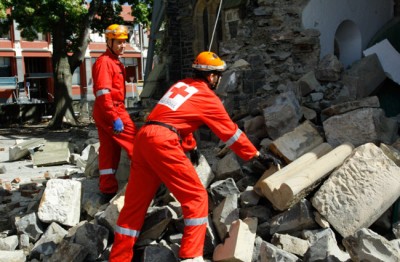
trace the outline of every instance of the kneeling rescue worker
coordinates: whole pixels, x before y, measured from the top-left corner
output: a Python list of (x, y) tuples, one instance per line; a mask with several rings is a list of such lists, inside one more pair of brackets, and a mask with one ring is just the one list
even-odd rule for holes
[(199, 54), (192, 65), (195, 74), (194, 78), (187, 78), (180, 81), (171, 86), (151, 112), (146, 122), (136, 135), (130, 175), (125, 195), (125, 202), (118, 219), (115, 231), (114, 242), (109, 258), (109, 262), (130, 262), (134, 254), (133, 247), (139, 236), (147, 210), (160, 185), (164, 183), (169, 190), (181, 204), (185, 225), (179, 253), (181, 261), (203, 261), (203, 252), (208, 216), (208, 195), (198, 176), (192, 163), (185, 153), (197, 147), (192, 133), (205, 123), (216, 135), (240, 157), (244, 160), (260, 159), (266, 162), (274, 160), (259, 152), (246, 136), (230, 118), (222, 103), (213, 91), (218, 86), (222, 73), (226, 68), (226, 63), (214, 53), (206, 51)]

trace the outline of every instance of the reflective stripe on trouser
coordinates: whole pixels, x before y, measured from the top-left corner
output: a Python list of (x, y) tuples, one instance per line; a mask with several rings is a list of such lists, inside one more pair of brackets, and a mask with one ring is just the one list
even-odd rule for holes
[(111, 168), (106, 168), (108, 169), (99, 169), (99, 175), (100, 173), (99, 182), (99, 188), (101, 192), (106, 193), (113, 193), (117, 191), (118, 189), (118, 182), (115, 176), (115, 172), (117, 171)]
[[(121, 148), (125, 149), (130, 159), (132, 156), (133, 146), (133, 142), (136, 131), (135, 125), (130, 118), (128, 113), (121, 114), (121, 118), (124, 123), (124, 131), (117, 135), (113, 133), (112, 127), (112, 123), (107, 123), (105, 119), (101, 116), (101, 112), (96, 111), (93, 116), (95, 117), (96, 125), (98, 132), (100, 145), (98, 158), (99, 170), (117, 170), (119, 164), (121, 153)], [(112, 175), (101, 174), (99, 180), (99, 188), (102, 193), (116, 193), (118, 190), (118, 182), (114, 174)]]
[(140, 231), (133, 230), (117, 226), (115, 228), (115, 236), (110, 256), (109, 257), (109, 262), (131, 262), (133, 255), (133, 247), (134, 243), (139, 236)]
[[(177, 135), (164, 127), (152, 125), (142, 127), (135, 139), (135, 145), (133, 153), (130, 176), (125, 195), (125, 202), (118, 219), (117, 224), (120, 227), (138, 231), (142, 228), (147, 209), (161, 183), (164, 183), (181, 204), (186, 225), (185, 226), (179, 256), (183, 258), (202, 256), (204, 247), (204, 243), (207, 224), (208, 208), (208, 197), (207, 193), (190, 161), (184, 153), (181, 146)], [(133, 246), (128, 246), (122, 242), (127, 239), (125, 236), (115, 232), (114, 242), (110, 258), (121, 257), (125, 254), (131, 252)], [(134, 244), (136, 240), (134, 238), (129, 243)]]

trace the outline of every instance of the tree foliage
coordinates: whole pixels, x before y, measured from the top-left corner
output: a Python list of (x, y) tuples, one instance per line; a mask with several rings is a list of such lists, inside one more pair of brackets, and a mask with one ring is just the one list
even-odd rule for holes
[[(73, 123), (76, 121), (72, 107), (72, 99), (69, 95), (68, 90), (71, 86), (71, 79), (73, 71), (82, 63), (89, 41), (90, 31), (102, 33), (108, 25), (115, 23), (124, 24), (122, 17), (120, 16), (122, 8), (121, 4), (127, 3), (132, 5), (132, 14), (135, 18), (135, 22), (139, 22), (145, 25), (149, 24), (151, 17), (151, 8), (153, 0), (134, 0), (130, 1), (100, 0), (91, 0), (89, 4), (83, 0), (0, 0), (0, 34), (7, 32), (12, 21), (16, 21), (18, 24), (17, 30), (21, 30), (21, 36), (29, 40), (34, 40), (38, 33), (50, 33), (53, 46), (53, 70), (55, 82), (55, 111), (50, 125), (55, 128), (61, 127), (64, 116), (71, 118)], [(12, 8), (11, 14), (7, 14), (6, 10)]]
[(150, 25), (152, 13), (153, 0), (127, 0), (126, 3), (132, 6), (132, 15), (138, 22), (142, 24), (146, 27)]

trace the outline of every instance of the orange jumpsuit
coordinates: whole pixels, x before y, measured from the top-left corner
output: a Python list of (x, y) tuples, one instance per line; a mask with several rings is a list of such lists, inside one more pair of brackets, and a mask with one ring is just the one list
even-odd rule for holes
[[(100, 145), (98, 158), (99, 162), (99, 174), (100, 172), (99, 185), (100, 191), (104, 193), (116, 193), (118, 190), (118, 183), (115, 175), (120, 159), (121, 147), (125, 149), (130, 159), (132, 158), (134, 136), (136, 132), (136, 128), (126, 109), (124, 104), (126, 88), (125, 85), (125, 69), (123, 64), (119, 61), (118, 56), (114, 55), (108, 48), (107, 51), (99, 57), (93, 66), (92, 72), (93, 82), (93, 91), (96, 98), (93, 110), (93, 115), (98, 131)], [(113, 122), (118, 118), (122, 119), (124, 130), (119, 134), (113, 134)]]
[(256, 155), (257, 150), (247, 137), (230, 118), (219, 98), (214, 93), (202, 79), (185, 79), (172, 86), (160, 100), (150, 114), (147, 121), (155, 121), (165, 123), (176, 129), (180, 136), (172, 130), (164, 126), (156, 124), (145, 124), (139, 131), (136, 137), (129, 181), (126, 189), (124, 206), (119, 216), (115, 230), (114, 242), (109, 259), (110, 262), (116, 262), (131, 261), (133, 254), (133, 247), (139, 235), (148, 207), (161, 183), (164, 183), (181, 204), (185, 225), (179, 256), (183, 258), (202, 256), (203, 252), (208, 213), (208, 195), (188, 157), (184, 152), (197, 146), (192, 134), (199, 126), (205, 124), (240, 157), (245, 160), (249, 160)]

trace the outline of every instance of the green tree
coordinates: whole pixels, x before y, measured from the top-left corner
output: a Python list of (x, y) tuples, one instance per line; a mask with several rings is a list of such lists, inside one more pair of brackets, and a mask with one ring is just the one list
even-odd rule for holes
[[(52, 61), (54, 77), (55, 103), (53, 117), (49, 124), (50, 128), (58, 129), (62, 127), (64, 116), (73, 124), (77, 124), (77, 120), (73, 112), (72, 103), (72, 99), (68, 91), (72, 84), (72, 75), (75, 70), (83, 61), (86, 50), (90, 41), (89, 37), (90, 31), (102, 33), (107, 26), (113, 23), (123, 23), (122, 19), (120, 15), (122, 9), (121, 4), (127, 1), (99, 0), (92, 0), (88, 3), (83, 0), (0, 0), (0, 16), (1, 20), (0, 31), (10, 27), (4, 26), (10, 24), (12, 20), (16, 21), (22, 36), (29, 40), (33, 40), (37, 37), (37, 33), (50, 33), (52, 41), (53, 49)], [(151, 0), (147, 1), (131, 1), (130, 4), (135, 4), (139, 7), (132, 6), (133, 11), (132, 15), (136, 15), (136, 21), (146, 25), (149, 21), (150, 17)], [(12, 8), (12, 13), (4, 18), (6, 8)]]

